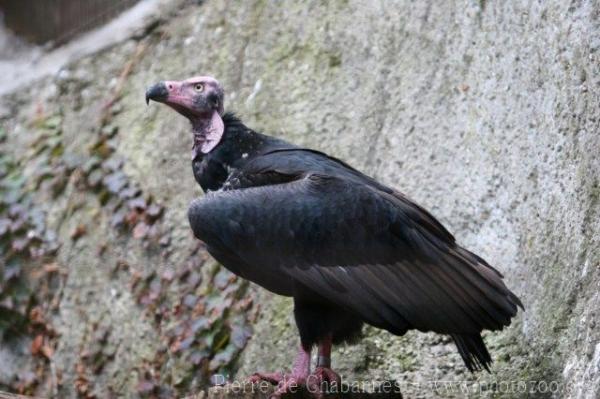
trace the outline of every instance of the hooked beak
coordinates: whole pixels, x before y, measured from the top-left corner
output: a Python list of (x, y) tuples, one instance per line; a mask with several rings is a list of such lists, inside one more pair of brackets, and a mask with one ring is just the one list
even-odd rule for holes
[(168, 80), (162, 81), (150, 87), (146, 90), (145, 97), (147, 104), (152, 100), (166, 105), (185, 117), (191, 119), (205, 118), (210, 116), (216, 110), (222, 113), (222, 96), (216, 91), (222, 91), (216, 82), (209, 81), (207, 77), (208, 83), (204, 82), (205, 90), (198, 91), (193, 88), (191, 83), (187, 81), (172, 81)]
[(158, 102), (165, 102), (168, 98), (169, 93), (167, 88), (164, 82), (160, 82), (147, 89), (145, 95), (145, 99), (148, 106), (150, 100)]

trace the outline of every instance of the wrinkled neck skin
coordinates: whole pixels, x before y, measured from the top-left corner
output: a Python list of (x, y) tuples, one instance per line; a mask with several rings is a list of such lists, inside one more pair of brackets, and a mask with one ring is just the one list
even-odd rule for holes
[[(201, 151), (199, 152), (206, 154), (210, 152), (222, 141), (224, 132), (224, 123), (221, 116), (217, 110), (212, 110), (209, 117), (206, 117), (205, 115), (192, 119), (192, 124), (194, 133), (194, 146), (195, 152)], [(194, 157), (197, 154), (193, 154)]]

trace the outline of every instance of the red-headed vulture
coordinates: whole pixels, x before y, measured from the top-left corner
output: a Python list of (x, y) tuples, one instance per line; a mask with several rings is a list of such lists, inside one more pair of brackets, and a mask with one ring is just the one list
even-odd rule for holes
[[(145, 99), (164, 103), (190, 120), (193, 137), (192, 164), (195, 178), (206, 194), (191, 203), (188, 214), (191, 227), (196, 237), (206, 243), (208, 251), (230, 271), (277, 294), (293, 297), (295, 318), (300, 337), (300, 349), (290, 374), (274, 373), (256, 373), (252, 380), (264, 379), (279, 384), (276, 395), (287, 392), (291, 386), (340, 380), (330, 365), (331, 346), (358, 336), (364, 322), (400, 336), (411, 329), (451, 335), (467, 368), (472, 371), (488, 368), (492, 360), (481, 336), (482, 330), (499, 330), (509, 325), (522, 303), (504, 284), (502, 275), (482, 258), (457, 244), (451, 233), (426, 210), (401, 193), (374, 180), (340, 160), (319, 151), (300, 147), (254, 131), (232, 114), (224, 112), (224, 91), (218, 81), (210, 77), (195, 77), (182, 81), (165, 81), (149, 87)], [(317, 368), (311, 369), (311, 348), (318, 348)]]

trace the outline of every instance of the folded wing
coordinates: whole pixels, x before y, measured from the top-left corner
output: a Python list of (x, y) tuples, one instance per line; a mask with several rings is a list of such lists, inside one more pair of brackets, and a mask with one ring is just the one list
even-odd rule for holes
[(412, 328), (450, 334), (475, 334), (484, 329), (496, 330), (508, 325), (522, 303), (502, 282), (502, 276), (482, 259), (457, 245), (451, 235), (427, 212), (397, 193), (351, 179), (321, 174), (308, 174), (294, 177), (290, 182), (281, 177), (276, 184), (213, 193), (193, 202), (189, 211), (190, 223), (196, 236), (207, 243), (210, 251), (233, 254), (244, 261), (245, 269), (241, 273), (252, 281), (252, 273), (276, 273), (306, 285), (331, 301), (346, 308), (368, 323), (398, 334)]

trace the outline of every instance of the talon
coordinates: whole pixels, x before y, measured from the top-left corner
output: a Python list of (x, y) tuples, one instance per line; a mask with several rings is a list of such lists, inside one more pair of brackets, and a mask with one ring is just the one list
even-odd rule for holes
[(270, 398), (276, 399), (280, 399), (283, 394), (290, 393), (294, 393), (298, 391), (298, 389), (305, 386), (309, 375), (310, 365), (310, 348), (305, 348), (301, 346), (296, 359), (292, 368), (292, 372), (288, 374), (280, 372), (275, 372), (267, 373), (259, 372), (255, 373), (248, 378), (249, 381), (253, 383), (263, 381), (269, 382), (278, 386)]
[(257, 383), (261, 381), (266, 381), (274, 385), (278, 385), (284, 380), (286, 376), (281, 372), (275, 372), (267, 373), (257, 372), (248, 377), (248, 381), (252, 383)]
[(341, 377), (330, 368), (326, 367), (317, 367), (312, 374), (308, 377), (307, 382), (307, 386), (311, 392), (318, 392), (323, 393), (329, 391), (331, 385), (335, 384), (336, 389), (339, 389), (341, 382)]

